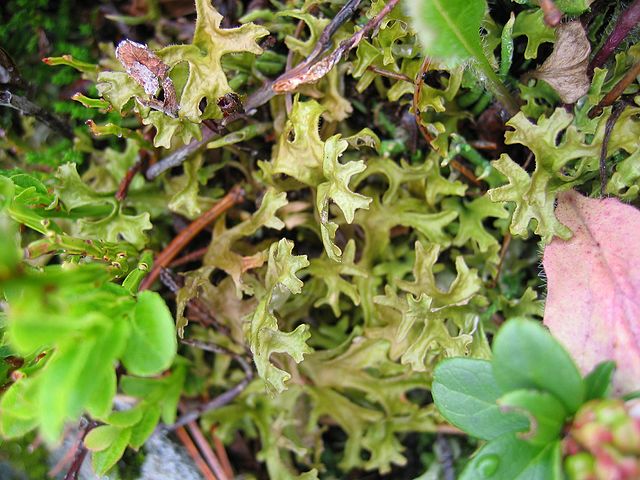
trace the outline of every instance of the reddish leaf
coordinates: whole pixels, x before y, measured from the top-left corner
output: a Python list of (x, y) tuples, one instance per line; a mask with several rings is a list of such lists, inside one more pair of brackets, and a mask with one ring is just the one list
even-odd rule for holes
[(543, 261), (548, 283), (548, 294), (543, 321), (572, 354), (583, 373), (587, 373), (598, 363), (605, 360), (615, 360), (618, 369), (613, 380), (615, 393), (626, 393), (640, 389), (640, 211), (615, 199), (593, 200), (573, 192), (559, 194), (556, 217), (573, 231), (573, 237), (567, 241), (556, 238), (545, 248)]

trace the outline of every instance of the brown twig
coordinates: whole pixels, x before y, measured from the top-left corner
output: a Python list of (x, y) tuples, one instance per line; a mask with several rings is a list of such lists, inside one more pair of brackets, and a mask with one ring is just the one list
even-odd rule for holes
[(150, 160), (150, 154), (148, 150), (142, 149), (140, 153), (140, 157), (127, 171), (120, 183), (117, 191), (115, 195), (116, 200), (122, 201), (126, 198), (131, 183), (136, 174), (146, 169)]
[(98, 423), (94, 421), (89, 421), (77, 443), (73, 462), (72, 463), (63, 480), (77, 480), (78, 474), (87, 455), (88, 451), (83, 442), (87, 434), (94, 428), (98, 426)]
[(389, 78), (401, 81), (404, 81), (408, 83), (415, 83), (411, 78), (404, 74), (390, 71), (373, 65), (369, 65), (367, 69), (379, 75)]
[(544, 21), (546, 25), (553, 28), (559, 25), (561, 21), (563, 16), (562, 12), (558, 9), (553, 0), (540, 0), (539, 4), (543, 14)]
[(599, 168), (601, 191), (601, 196), (604, 196), (606, 188), (607, 177), (606, 166), (607, 151), (611, 135), (617, 121), (620, 117), (627, 105), (626, 102), (619, 102), (614, 108), (606, 122), (604, 134), (600, 153)]
[[(293, 69), (283, 74), (273, 82), (272, 89), (276, 94), (281, 94), (293, 91), (299, 86), (304, 84), (316, 82), (323, 77), (339, 62), (343, 55), (358, 45), (363, 38), (371, 33), (393, 9), (399, 2), (399, 0), (390, 0), (375, 17), (365, 24), (363, 28), (352, 35), (349, 39), (345, 40), (329, 55), (319, 60), (322, 51), (325, 31), (311, 55), (303, 62)], [(348, 4), (355, 4), (360, 2), (348, 2)], [(316, 49), (321, 52), (318, 55)]]
[(215, 475), (219, 480), (230, 480), (223, 468), (219, 460), (198, 426), (195, 422), (189, 422), (187, 428), (200, 452), (201, 452), (202, 456)]
[(208, 250), (208, 247), (204, 247), (193, 251), (178, 258), (169, 264), (169, 268), (173, 268), (187, 264), (200, 259), (205, 255)]
[(234, 474), (233, 469), (225, 448), (222, 442), (215, 432), (217, 426), (212, 425), (209, 432), (211, 437), (213, 441), (216, 454), (220, 461), (225, 472), (229, 478), (234, 478)]
[(589, 114), (589, 118), (594, 118), (600, 114), (604, 108), (613, 104), (624, 92), (629, 85), (634, 82), (638, 75), (640, 75), (640, 62), (636, 62), (631, 68), (617, 84), (607, 94)]
[(160, 274), (161, 270), (169, 264), (184, 248), (190, 241), (208, 225), (229, 209), (244, 199), (244, 192), (241, 187), (235, 186), (218, 202), (210, 209), (195, 220), (179, 233), (156, 258), (153, 266), (148, 276), (142, 282), (140, 286), (140, 291), (147, 289), (150, 287)]
[(176, 434), (199, 469), (204, 476), (206, 480), (219, 480), (211, 470), (186, 430), (182, 426), (176, 430)]

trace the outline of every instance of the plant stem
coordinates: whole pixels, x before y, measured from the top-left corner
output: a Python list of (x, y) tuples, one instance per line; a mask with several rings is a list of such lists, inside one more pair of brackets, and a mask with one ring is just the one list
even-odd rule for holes
[(479, 63), (474, 66), (480, 74), (481, 79), (485, 84), (488, 90), (493, 94), (496, 99), (504, 108), (511, 118), (519, 112), (519, 106), (517, 101), (495, 72), (487, 60), (484, 59)]
[(624, 12), (620, 14), (615, 25), (613, 30), (599, 51), (594, 56), (589, 66), (588, 73), (592, 74), (595, 69), (601, 67), (630, 32), (640, 21), (640, 0), (635, 0)]

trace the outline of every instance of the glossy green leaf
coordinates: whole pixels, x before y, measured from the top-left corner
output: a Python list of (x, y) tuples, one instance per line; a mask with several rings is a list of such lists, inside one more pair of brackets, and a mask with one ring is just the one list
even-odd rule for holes
[(172, 316), (163, 299), (155, 292), (144, 291), (139, 294), (131, 321), (131, 333), (121, 360), (130, 373), (142, 376), (156, 375), (169, 368), (175, 356), (177, 349), (177, 341), (175, 337), (175, 328)]
[(122, 429), (111, 425), (100, 425), (89, 432), (86, 436), (83, 443), (87, 449), (96, 452), (101, 451), (106, 449), (120, 436)]
[(118, 461), (122, 457), (131, 437), (131, 428), (125, 428), (123, 429), (119, 429), (118, 434), (108, 447), (92, 454), (92, 465), (94, 470), (97, 475), (105, 475)]
[(494, 379), (490, 361), (460, 358), (446, 359), (439, 363), (435, 370), (432, 388), (432, 392), (436, 406), (445, 419), (470, 435), (485, 440), (491, 440), (499, 437), (507, 433), (527, 430), (528, 420), (523, 415), (517, 412), (502, 412), (496, 402), (500, 396), (501, 392)]
[(428, 56), (444, 62), (451, 68), (464, 62), (472, 60), (486, 62), (480, 36), (480, 29), (487, 7), (485, 0), (410, 0), (407, 5), (410, 14)]
[(519, 434), (519, 438), (538, 445), (546, 445), (560, 438), (567, 416), (567, 411), (561, 402), (555, 397), (549, 393), (535, 390), (515, 390), (500, 397), (498, 403), (503, 410), (509, 411), (513, 410), (526, 415), (529, 419), (530, 424), (528, 432)]
[(503, 393), (521, 389), (536, 389), (550, 393), (560, 400), (569, 413), (575, 413), (584, 400), (584, 383), (576, 366), (567, 352), (538, 322), (519, 319), (512, 319), (503, 326), (494, 340), (492, 366), (497, 385)]
[(544, 446), (535, 445), (525, 441), (517, 439), (513, 434), (507, 434), (490, 442), (480, 449), (466, 467), (460, 476), (460, 480), (474, 480), (485, 479), (490, 480), (515, 479), (531, 479), (562, 480), (563, 476), (561, 460), (561, 441), (552, 442)]

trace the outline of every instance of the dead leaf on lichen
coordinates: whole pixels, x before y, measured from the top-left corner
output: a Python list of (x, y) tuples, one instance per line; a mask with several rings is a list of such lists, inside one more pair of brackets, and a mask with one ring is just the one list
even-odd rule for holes
[(568, 103), (573, 103), (586, 94), (590, 86), (590, 81), (587, 75), (588, 62), (591, 49), (590, 44), (584, 29), (579, 21), (573, 21), (559, 26), (556, 30), (556, 41), (553, 52), (537, 70), (531, 74), (531, 77), (546, 81), (556, 90), (563, 102)]

